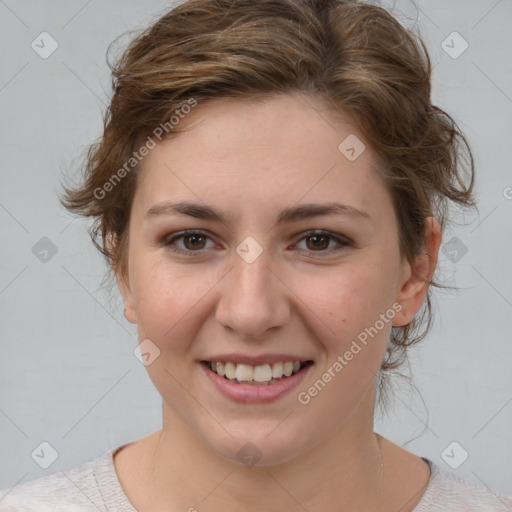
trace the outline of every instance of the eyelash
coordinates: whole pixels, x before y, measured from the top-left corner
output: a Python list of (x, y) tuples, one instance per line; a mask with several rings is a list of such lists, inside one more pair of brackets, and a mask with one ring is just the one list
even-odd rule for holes
[[(305, 232), (295, 245), (307, 238), (315, 236), (325, 236), (334, 241), (338, 243), (340, 247), (333, 249), (321, 250), (319, 251), (307, 250), (307, 252), (313, 253), (319, 253), (321, 258), (323, 254), (330, 254), (344, 249), (344, 248), (352, 245), (351, 241), (345, 237), (323, 230), (310, 230)], [(183, 254), (190, 257), (194, 256), (194, 253), (201, 254), (208, 249), (193, 250), (181, 249), (172, 246), (177, 240), (182, 239), (188, 236), (203, 236), (211, 240), (211, 238), (204, 232), (191, 230), (177, 233), (169, 238), (164, 239), (162, 245), (173, 252)]]

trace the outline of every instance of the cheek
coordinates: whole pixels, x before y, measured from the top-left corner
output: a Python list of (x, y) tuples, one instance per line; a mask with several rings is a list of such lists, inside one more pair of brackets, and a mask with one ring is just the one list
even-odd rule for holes
[(365, 264), (360, 267), (348, 265), (324, 274), (315, 278), (299, 279), (295, 281), (304, 283), (298, 290), (298, 294), (304, 301), (315, 315), (320, 318), (328, 329), (330, 344), (336, 346), (341, 343), (345, 343), (376, 322), (380, 314), (385, 312), (391, 305), (393, 299), (391, 285), (388, 281), (386, 271), (379, 267)]
[(137, 316), (137, 325), (139, 340), (149, 339), (159, 349), (158, 356), (146, 369), (150, 378), (166, 402), (173, 404), (173, 407), (179, 407), (181, 402), (186, 400), (184, 389), (191, 388), (191, 374), (188, 370), (194, 363), (191, 348), (204, 320), (202, 316), (201, 297), (205, 296), (214, 283), (210, 283), (210, 279), (195, 277), (179, 272), (167, 262), (157, 261), (144, 264), (139, 260), (138, 275), (134, 305)]
[[(362, 270), (347, 267), (346, 272), (341, 270), (327, 278), (308, 281), (310, 310), (327, 325), (328, 329), (321, 326), (315, 335), (320, 342), (326, 358), (320, 362), (317, 378), (311, 387), (302, 389), (300, 404), (310, 403), (320, 411), (328, 411), (333, 423), (341, 425), (367, 392), (372, 389), (386, 351), (394, 311), (391, 307), (393, 299), (390, 285), (384, 272), (375, 267), (366, 266)], [(302, 293), (306, 292), (305, 284)]]
[(200, 337), (200, 331), (213, 312), (212, 300), (217, 284), (222, 280), (225, 270), (219, 269), (215, 270), (199, 269), (194, 265), (175, 264), (160, 254), (150, 257), (146, 254), (133, 262), (133, 267), (136, 271), (134, 305), (136, 311), (139, 337), (140, 340), (148, 338), (161, 349), (160, 363), (169, 368), (176, 366), (179, 357), (179, 364), (190, 362), (195, 358), (194, 341)]
[(178, 269), (159, 255), (143, 254), (134, 253), (132, 261), (133, 273), (133, 295), (140, 338), (148, 338), (160, 344), (167, 338), (180, 339), (179, 335), (175, 335), (184, 319), (192, 312), (203, 287), (207, 289), (207, 283), (198, 278), (194, 279)]

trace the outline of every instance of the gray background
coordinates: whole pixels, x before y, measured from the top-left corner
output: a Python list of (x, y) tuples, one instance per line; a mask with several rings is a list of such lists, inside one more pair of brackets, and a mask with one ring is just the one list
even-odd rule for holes
[[(124, 319), (119, 295), (110, 296), (100, 285), (106, 266), (88, 239), (86, 221), (71, 218), (58, 204), (59, 182), (64, 174), (77, 175), (85, 146), (101, 134), (101, 112), (110, 92), (110, 76), (104, 59), (108, 44), (124, 31), (138, 29), (157, 18), (172, 3), (155, 1), (18, 1), (0, 1), (1, 74), (0, 83), (2, 165), (0, 192), (1, 245), (0, 290), (1, 329), (0, 334), (0, 489), (74, 466), (100, 455), (112, 447), (144, 436), (159, 428), (161, 419), (160, 400), (144, 369), (132, 352), (137, 343), (136, 329)], [(445, 234), (439, 276), (461, 290), (437, 293), (435, 326), (427, 340), (411, 354), (411, 369), (416, 389), (396, 380), (392, 411), (375, 422), (378, 432), (449, 469), (441, 454), (455, 440), (460, 446), (448, 450), (449, 460), (459, 461), (465, 449), (470, 457), (453, 472), (512, 496), (512, 345), (510, 333), (512, 314), (512, 222), (512, 140), (511, 0), (446, 0), (382, 3), (399, 11), (395, 12), (406, 25), (414, 24), (428, 43), (434, 65), (434, 101), (451, 112), (467, 133), (477, 158), (479, 214), (457, 218), (466, 224), (452, 226)], [(30, 47), (33, 40), (45, 30), (60, 44), (52, 55), (44, 60)], [(440, 45), (455, 30), (470, 44), (459, 58), (449, 56)], [(49, 451), (39, 458), (30, 454), (45, 440), (58, 452), (58, 458), (46, 470), (40, 467)], [(32, 247), (46, 236), (58, 250), (45, 255)], [(461, 50), (461, 41), (447, 39), (453, 51)]]

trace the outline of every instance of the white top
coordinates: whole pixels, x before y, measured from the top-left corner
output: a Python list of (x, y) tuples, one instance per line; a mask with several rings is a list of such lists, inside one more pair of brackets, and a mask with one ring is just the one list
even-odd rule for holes
[[(10, 489), (0, 491), (0, 512), (137, 512), (124, 493), (117, 476), (114, 465), (114, 456), (124, 445), (109, 451), (97, 458), (68, 470), (45, 476), (16, 486)], [(431, 476), (427, 488), (421, 500), (415, 508), (414, 512), (462, 511), (467, 512), (481, 511), (490, 512), (512, 511), (512, 498), (499, 494), (470, 482), (442, 469), (431, 461), (424, 459), (431, 467)]]

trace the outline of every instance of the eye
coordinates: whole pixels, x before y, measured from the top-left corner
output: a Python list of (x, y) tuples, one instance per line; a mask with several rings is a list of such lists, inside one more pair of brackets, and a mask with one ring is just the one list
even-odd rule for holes
[(309, 252), (330, 253), (342, 250), (347, 246), (351, 245), (350, 241), (346, 238), (323, 230), (313, 230), (305, 233), (296, 246), (300, 245), (300, 242), (305, 241), (306, 249), (302, 249)]
[[(209, 240), (213, 243), (208, 235), (202, 232), (194, 231), (187, 231), (183, 232), (177, 233), (163, 241), (163, 245), (170, 250), (174, 252), (183, 253), (199, 252), (212, 247), (206, 247), (207, 241)], [(182, 244), (179, 241), (183, 244), (181, 248), (177, 246)]]
[[(167, 237), (162, 241), (162, 245), (173, 252), (191, 256), (195, 253), (201, 254), (202, 252), (215, 247), (215, 244), (208, 234), (200, 231), (183, 231)], [(294, 247), (298, 247), (304, 240), (306, 248), (299, 248), (299, 250), (311, 253), (329, 254), (342, 250), (351, 244), (350, 240), (342, 236), (322, 230), (312, 230), (304, 233), (302, 237)], [(208, 240), (212, 244), (208, 247)]]

